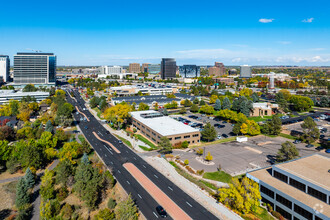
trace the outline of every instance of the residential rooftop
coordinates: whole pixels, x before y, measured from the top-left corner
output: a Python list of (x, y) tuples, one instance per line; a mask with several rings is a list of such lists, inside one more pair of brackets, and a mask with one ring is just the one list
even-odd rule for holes
[(154, 115), (155, 115), (159, 113), (159, 112), (152, 110), (149, 110), (145, 111), (139, 111), (131, 112), (132, 117), (144, 124), (150, 128), (163, 136), (167, 136), (195, 132), (199, 132), (199, 130), (191, 127), (175, 120), (172, 118), (167, 116), (151, 117), (149, 118), (144, 116), (147, 114)]

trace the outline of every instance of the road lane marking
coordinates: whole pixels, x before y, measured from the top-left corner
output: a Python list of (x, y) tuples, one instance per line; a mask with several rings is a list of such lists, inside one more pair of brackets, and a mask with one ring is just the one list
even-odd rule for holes
[(128, 153), (129, 153), (127, 150), (125, 151)]
[(156, 217), (157, 218), (159, 217), (157, 215), (154, 211), (153, 213)]
[(141, 165), (145, 168), (147, 167), (145, 165)]
[(169, 185), (168, 187), (172, 192), (173, 190)]
[(119, 169), (118, 172), (119, 173), (121, 173)]
[(129, 184), (130, 186), (130, 182), (129, 181), (125, 181)]
[(106, 153), (105, 156), (106, 157), (107, 157)]
[(90, 121), (86, 115), (82, 112), (81, 112), (77, 106), (75, 106), (78, 112), (86, 117), (86, 118), (88, 122)]
[(186, 204), (187, 204), (191, 207), (193, 206), (188, 202), (186, 200)]
[(99, 137), (96, 133), (97, 132), (92, 131), (94, 132), (92, 132), (97, 139), (107, 144), (117, 153), (121, 153), (116, 147), (109, 142)]
[(136, 160), (137, 160), (134, 156), (133, 158)]
[(113, 164), (112, 160), (110, 163)]
[(158, 176), (157, 175), (153, 175), (157, 178), (158, 180)]
[(140, 194), (136, 194), (138, 195), (141, 200), (142, 198)]
[(159, 204), (164, 207), (164, 208), (169, 214), (173, 219), (187, 220), (193, 219), (184, 211), (172, 200), (154, 183), (144, 174), (143, 174), (141, 170), (137, 168), (134, 164), (130, 163), (124, 163), (123, 166), (137, 181), (157, 202)]

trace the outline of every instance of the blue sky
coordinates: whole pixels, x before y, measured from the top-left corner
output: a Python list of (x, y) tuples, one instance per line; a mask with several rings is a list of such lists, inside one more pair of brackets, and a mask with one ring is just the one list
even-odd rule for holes
[(210, 65), (217, 61), (222, 62), (226, 65), (239, 65), (243, 64), (258, 65), (330, 65), (330, 0), (299, 1), (295, 0), (242, 1), (207, 0), (201, 1), (174, 0), (160, 1), (142, 0), (138, 1), (120, 0), (101, 0), (87, 1), (65, 0), (48, 1), (40, 0), (28, 1), (19, 0), (1, 2), (0, 43), (0, 54), (7, 54), (13, 56), (16, 52), (25, 51), (29, 48), (46, 52), (54, 52), (58, 58), (58, 65), (126, 65), (131, 62), (140, 62), (159, 63), (162, 57), (171, 57), (176, 58), (178, 64), (189, 64)]

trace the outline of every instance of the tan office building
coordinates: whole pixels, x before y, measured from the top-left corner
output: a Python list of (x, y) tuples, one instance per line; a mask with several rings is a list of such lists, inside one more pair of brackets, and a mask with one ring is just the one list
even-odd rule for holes
[(152, 110), (145, 111), (139, 111), (131, 112), (132, 117), (132, 121), (133, 127), (137, 128), (137, 130), (151, 141), (157, 145), (160, 141), (161, 137), (167, 137), (170, 141), (173, 146), (180, 143), (186, 141), (190, 144), (196, 144), (200, 142), (200, 131), (197, 129), (191, 127), (173, 119), (173, 118), (164, 115), (156, 111)]
[(148, 72), (148, 69), (149, 63), (143, 63), (141, 68), (141, 72)]
[(129, 72), (132, 73), (140, 73), (141, 72), (140, 68), (140, 64), (138, 63), (130, 63), (129, 66)]
[(277, 112), (279, 107), (278, 104), (264, 103), (253, 103), (253, 112), (251, 116), (255, 117), (262, 116), (271, 116)]

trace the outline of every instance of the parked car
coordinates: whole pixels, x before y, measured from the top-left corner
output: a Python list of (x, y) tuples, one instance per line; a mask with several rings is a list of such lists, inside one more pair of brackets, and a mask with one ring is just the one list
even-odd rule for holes
[(214, 127), (216, 127), (220, 128), (221, 125), (216, 123), (215, 125), (214, 123)]
[(311, 144), (309, 144), (305, 146), (307, 147), (305, 148), (311, 148), (315, 146)]
[(156, 210), (159, 215), (163, 218), (167, 217), (167, 213), (163, 207), (159, 205), (159, 206), (156, 207)]
[(301, 143), (301, 140), (296, 139), (293, 143), (296, 144)]
[(320, 139), (323, 139), (325, 136), (326, 135), (320, 135)]
[(325, 150), (326, 153), (330, 153), (330, 148), (328, 149)]
[(217, 137), (217, 139), (222, 139), (222, 136), (219, 134)]
[(315, 149), (319, 151), (320, 151), (324, 149), (324, 147), (320, 146)]
[(225, 138), (228, 138), (228, 135), (227, 134), (223, 134), (221, 135)]

